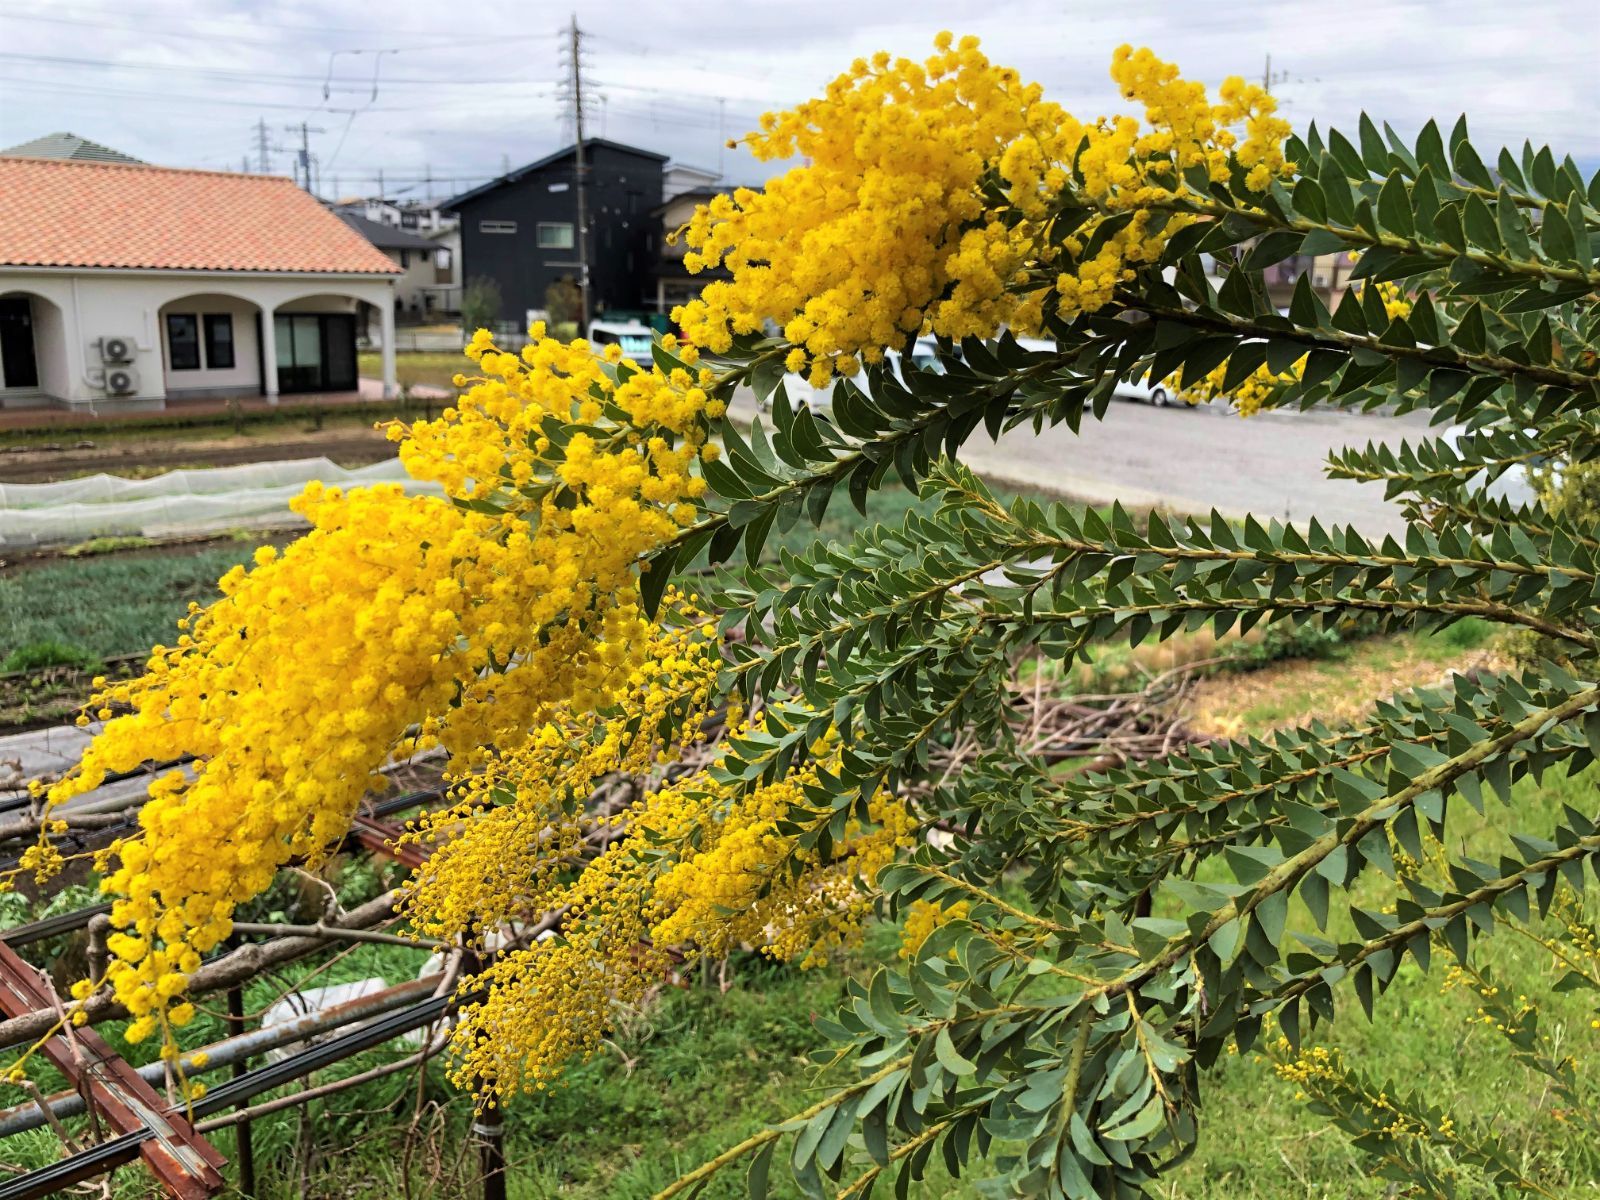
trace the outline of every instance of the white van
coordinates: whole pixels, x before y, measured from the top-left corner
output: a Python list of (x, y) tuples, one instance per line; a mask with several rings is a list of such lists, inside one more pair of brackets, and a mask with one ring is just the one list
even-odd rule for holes
[(652, 346), (654, 331), (649, 327), (635, 321), (623, 322), (596, 320), (589, 325), (588, 340), (593, 347), (600, 348), (612, 344), (620, 344), (624, 357), (642, 366), (648, 366), (652, 360)]

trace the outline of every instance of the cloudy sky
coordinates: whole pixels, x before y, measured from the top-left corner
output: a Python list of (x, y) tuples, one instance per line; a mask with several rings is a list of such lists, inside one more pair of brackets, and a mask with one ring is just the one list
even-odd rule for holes
[[(1233, 73), (1261, 79), (1269, 60), (1274, 90), (1297, 127), (1314, 120), (1350, 128), (1363, 108), (1410, 135), (1432, 114), (1446, 124), (1466, 110), (1480, 150), (1528, 138), (1572, 154), (1590, 171), (1600, 164), (1600, 0), (1269, 0), (1016, 0), (982, 5), (941, 0), (810, 0), (806, 3), (577, 0), (591, 132), (724, 172), (735, 183), (760, 179), (764, 169), (742, 153), (720, 150), (721, 133), (741, 133), (763, 110), (814, 94), (853, 57), (879, 48), (921, 56), (939, 28), (979, 34), (992, 57), (1011, 63), (1082, 118), (1118, 110), (1106, 70), (1112, 48), (1126, 40), (1178, 61), (1187, 75), (1213, 82)], [(53, 131), (69, 130), (155, 163), (236, 170), (259, 162), (258, 122), (265, 122), (271, 169), (287, 174), (305, 121), (325, 195), (375, 192), (380, 169), (390, 194), (447, 196), (571, 141), (562, 85), (567, 8), (489, 0), (132, 0), (0, 1), (0, 148)]]

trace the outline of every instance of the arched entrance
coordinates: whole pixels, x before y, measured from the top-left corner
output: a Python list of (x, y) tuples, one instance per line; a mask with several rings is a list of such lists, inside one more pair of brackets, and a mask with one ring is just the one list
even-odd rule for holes
[(278, 394), (355, 391), (359, 389), (359, 347), (377, 345), (391, 351), (384, 343), (392, 338), (393, 313), (356, 297), (331, 293), (316, 293), (278, 304), (272, 312), (272, 341)]
[(64, 399), (69, 395), (70, 381), (65, 324), (61, 308), (36, 292), (11, 291), (0, 293), (0, 405), (30, 404), (45, 399)]
[(265, 392), (261, 307), (251, 301), (222, 293), (196, 293), (165, 302), (158, 311), (158, 326), (166, 395), (173, 398), (188, 395), (226, 396), (258, 396)]

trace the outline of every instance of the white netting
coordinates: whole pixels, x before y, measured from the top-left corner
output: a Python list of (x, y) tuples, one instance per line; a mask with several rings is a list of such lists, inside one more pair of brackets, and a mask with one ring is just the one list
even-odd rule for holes
[(346, 487), (381, 482), (402, 482), (409, 493), (441, 494), (437, 486), (411, 480), (397, 458), (349, 470), (323, 457), (171, 472), (138, 481), (102, 474), (80, 479), (41, 484), (0, 484), (0, 548), (18, 548), (77, 542), (107, 536), (171, 537), (239, 527), (296, 524), (298, 519), (286, 505), (310, 480)]

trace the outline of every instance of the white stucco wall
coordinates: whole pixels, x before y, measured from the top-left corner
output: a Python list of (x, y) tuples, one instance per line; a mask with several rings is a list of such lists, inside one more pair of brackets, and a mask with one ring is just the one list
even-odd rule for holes
[[(434, 256), (437, 251), (425, 249), (407, 249), (405, 253), (406, 265), (396, 281), (396, 296), (401, 305), (401, 314), (408, 317), (419, 315), (424, 311), (423, 288), (438, 283), (438, 274)], [(401, 250), (384, 250), (386, 254), (398, 268), (401, 264)]]
[[(392, 312), (393, 286), (390, 277), (108, 270), (46, 270), (0, 266), (0, 294), (25, 293), (50, 302), (58, 311), (48, 337), (35, 315), (41, 391), (70, 406), (105, 410), (160, 406), (168, 394), (163, 311), (201, 311), (175, 302), (205, 295), (220, 304), (237, 304), (249, 317), (235, 317), (236, 367), (228, 376), (247, 373), (249, 382), (258, 386), (254, 312), (258, 308), (268, 329), (273, 311), (355, 311), (358, 300)], [(127, 336), (136, 348), (133, 363), (141, 385), (133, 396), (109, 397), (96, 342), (103, 336)], [(205, 373), (179, 372), (172, 386), (192, 390), (187, 376)], [(238, 386), (218, 379), (220, 388)], [(34, 304), (36, 315), (49, 306)]]
[[(218, 294), (200, 294), (175, 300), (163, 306), (158, 314), (157, 331), (165, 348), (165, 388), (168, 396), (191, 392), (259, 394), (262, 385), (258, 337), (256, 327), (259, 308), (245, 300)], [(201, 351), (201, 367), (197, 369), (172, 369), (167, 318), (169, 314), (195, 315)], [(225, 313), (232, 318), (235, 365), (231, 368), (213, 368), (207, 359), (204, 316)]]

